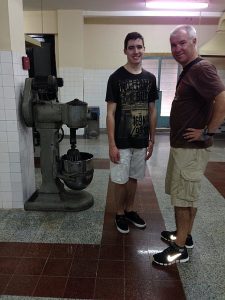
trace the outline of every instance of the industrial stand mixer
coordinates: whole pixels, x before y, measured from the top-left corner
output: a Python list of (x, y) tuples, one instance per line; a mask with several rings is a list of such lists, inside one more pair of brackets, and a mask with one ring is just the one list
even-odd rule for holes
[[(31, 198), (26, 201), (24, 205), (25, 210), (56, 211), (79, 211), (87, 209), (93, 205), (94, 201), (92, 195), (86, 191), (83, 191), (92, 181), (94, 169), (93, 166), (93, 155), (85, 152), (80, 152), (76, 147), (76, 129), (87, 126), (87, 103), (81, 101), (77, 99), (66, 103), (60, 103), (58, 100), (58, 87), (63, 86), (63, 79), (50, 76), (46, 77), (26, 78), (22, 103), (22, 114), (25, 124), (29, 127), (35, 128), (40, 135), (40, 163), (42, 178), (42, 183), (39, 190), (34, 193)], [(63, 123), (70, 128), (70, 140), (71, 148), (66, 153), (60, 157), (59, 144), (63, 138), (63, 134), (60, 135), (60, 129), (63, 133), (62, 127)]]

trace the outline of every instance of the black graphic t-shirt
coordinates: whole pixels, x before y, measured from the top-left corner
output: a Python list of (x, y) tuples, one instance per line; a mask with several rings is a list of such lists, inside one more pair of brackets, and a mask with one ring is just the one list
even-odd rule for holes
[(133, 74), (127, 71), (124, 67), (120, 67), (109, 77), (106, 95), (106, 102), (111, 101), (117, 103), (115, 118), (115, 140), (117, 147), (121, 149), (130, 148), (144, 148), (148, 146), (149, 132), (149, 103), (158, 99), (158, 93), (156, 85), (156, 79), (153, 74), (143, 69), (140, 74)]

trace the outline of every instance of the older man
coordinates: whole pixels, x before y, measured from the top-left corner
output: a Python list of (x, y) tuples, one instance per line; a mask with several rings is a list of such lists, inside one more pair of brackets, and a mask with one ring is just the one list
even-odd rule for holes
[(171, 202), (175, 211), (176, 231), (163, 231), (160, 237), (171, 245), (162, 252), (153, 255), (153, 262), (166, 266), (178, 262), (186, 262), (190, 259), (186, 248), (193, 248), (194, 245), (191, 234), (192, 228), (197, 210), (197, 202), (200, 192), (200, 182), (203, 175), (209, 158), (210, 146), (212, 146), (213, 136), (225, 117), (225, 87), (221, 80), (217, 74), (216, 69), (211, 63), (199, 57), (196, 46), (197, 40), (196, 30), (193, 26), (187, 25), (180, 25), (173, 30), (170, 35), (171, 52), (175, 60), (182, 65), (183, 69), (177, 84), (175, 96), (172, 105), (170, 117), (170, 143), (171, 147), (166, 176), (166, 193), (170, 194), (171, 198)]

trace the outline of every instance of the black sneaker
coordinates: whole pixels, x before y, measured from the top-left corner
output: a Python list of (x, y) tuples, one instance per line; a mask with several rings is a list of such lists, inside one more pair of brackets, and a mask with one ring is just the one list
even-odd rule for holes
[(146, 227), (146, 225), (145, 221), (141, 218), (140, 217), (137, 213), (138, 212), (133, 211), (127, 212), (125, 210), (125, 215), (126, 219), (134, 225), (139, 228), (143, 228), (142, 229)]
[(163, 251), (159, 253), (153, 255), (153, 262), (160, 265), (165, 266), (171, 265), (175, 263), (183, 263), (188, 261), (189, 259), (188, 253), (186, 247), (181, 248), (174, 243), (167, 248)]
[(127, 221), (125, 215), (116, 215), (115, 222), (117, 229), (120, 233), (129, 233), (129, 229)]
[(185, 246), (186, 248), (191, 249), (194, 247), (194, 246), (192, 237), (189, 233), (186, 239)]
[[(176, 239), (176, 231), (162, 231), (161, 234), (161, 238), (166, 241), (170, 243), (175, 241)], [(189, 249), (192, 249), (194, 246), (192, 237), (189, 233), (186, 239), (185, 246), (185, 247)]]

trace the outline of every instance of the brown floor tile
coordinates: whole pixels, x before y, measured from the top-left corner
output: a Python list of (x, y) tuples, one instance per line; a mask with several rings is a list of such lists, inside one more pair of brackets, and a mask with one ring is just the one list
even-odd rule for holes
[[(146, 246), (148, 244), (148, 240), (146, 232), (146, 229), (143, 230), (132, 227), (130, 230), (129, 234), (125, 235), (124, 238), (124, 245), (141, 245)], [(148, 227), (148, 224), (147, 225)]]
[(26, 250), (29, 244), (25, 243), (11, 242), (0, 242), (0, 257), (5, 257), (3, 256), (12, 257), (22, 257)]
[[(106, 229), (104, 229), (102, 234), (101, 245), (123, 245), (124, 237), (123, 235), (113, 228), (108, 230)], [(111, 223), (111, 220), (110, 221)]]
[(149, 215), (145, 214), (144, 217), (145, 221), (147, 225), (146, 230), (147, 232), (152, 233), (158, 234), (160, 238), (161, 231), (165, 230), (165, 225), (161, 215), (161, 213), (159, 210), (157, 213), (155, 209), (155, 211), (148, 214)]
[(125, 300), (148, 300), (146, 299), (152, 300), (153, 298), (153, 296), (152, 283), (150, 279), (145, 279), (141, 278), (143, 279), (125, 279)]
[(34, 297), (59, 297), (57, 298), (63, 297), (67, 281), (67, 277), (54, 277), (42, 276), (39, 281), (37, 286), (33, 294)]
[(136, 261), (125, 261), (125, 278), (134, 279), (146, 279), (151, 280), (152, 278), (152, 274), (150, 261), (146, 262), (144, 261), (140, 261), (134, 260)]
[(142, 203), (142, 212), (144, 213), (149, 212), (147, 213), (151, 213), (155, 211), (157, 212), (159, 211), (159, 207), (157, 202), (156, 202), (150, 198), (150, 200), (148, 202), (144, 203)]
[(221, 194), (225, 199), (225, 183), (224, 185), (225, 179), (225, 162), (209, 162), (207, 165), (206, 172), (205, 170), (205, 175), (208, 179)]
[(106, 299), (119, 300), (124, 300), (124, 279), (118, 279), (112, 278), (108, 279), (102, 278), (97, 278), (96, 283), (96, 285), (94, 299), (101, 299), (108, 300)]
[(44, 268), (46, 261), (46, 259), (40, 258), (22, 258), (19, 263), (16, 269), (15, 270), (15, 274), (26, 275), (40, 275), (42, 272)]
[(73, 258), (74, 255), (76, 250), (77, 246), (76, 244), (54, 244), (52, 247), (50, 255), (50, 258)]
[[(114, 207), (113, 212), (108, 212), (110, 211), (105, 212), (104, 221), (103, 230), (103, 234), (105, 230), (114, 230), (115, 232), (115, 218), (116, 214), (115, 211), (116, 211)], [(116, 232), (118, 233), (117, 229)]]
[(32, 296), (34, 290), (38, 282), (39, 278), (39, 276), (29, 276), (17, 275), (13, 275), (13, 276), (9, 282), (8, 286), (7, 287), (4, 291), (4, 294), (9, 295)]
[(88, 299), (93, 299), (94, 295), (95, 283), (95, 278), (69, 278), (68, 282), (67, 283), (64, 295), (65, 298)]
[(79, 246), (78, 244), (74, 255), (75, 258), (84, 259), (90, 259), (88, 260), (94, 259), (92, 260), (97, 259), (99, 258), (100, 246), (98, 245), (86, 245), (80, 244)]
[(123, 244), (119, 244), (121, 245), (101, 245), (100, 252), (100, 259), (120, 260), (124, 260), (124, 249)]
[(120, 278), (120, 279), (124, 278), (124, 261), (120, 261), (104, 260), (99, 260), (97, 275), (98, 278)]
[[(130, 229), (130, 230), (129, 234), (125, 235), (124, 236), (124, 243), (126, 244), (130, 244), (128, 243), (134, 244), (136, 240), (137, 241), (142, 241), (146, 239), (147, 232), (146, 229), (139, 229), (134, 227), (134, 225), (129, 225)], [(148, 224), (147, 225), (148, 227)]]
[(111, 219), (114, 220), (115, 218), (115, 214), (116, 208), (115, 203), (111, 202), (112, 203), (109, 203), (105, 209), (106, 212), (108, 213), (112, 213), (114, 217)]
[(45, 264), (44, 269), (42, 273), (42, 275), (47, 276), (67, 276), (69, 273), (72, 262), (72, 259), (61, 259), (55, 258), (57, 259), (48, 259), (47, 263)]
[(1, 275), (0, 273), (0, 295), (2, 294), (6, 287), (8, 283), (12, 276), (13, 275)]
[(175, 299), (184, 300), (186, 299), (181, 281), (179, 280), (163, 280), (165, 281), (159, 280), (161, 281), (154, 281), (152, 282), (153, 288), (153, 299), (151, 300), (173, 300)]
[(138, 244), (140, 245), (132, 244), (134, 245), (126, 245), (124, 248), (125, 256), (125, 260), (145, 261), (149, 262), (149, 255), (148, 248), (147, 244), (142, 245)]
[(52, 245), (50, 244), (32, 243), (34, 244), (29, 244), (29, 245), (26, 250), (24, 254), (24, 257), (32, 257), (47, 258), (49, 255), (52, 248)]
[(19, 263), (20, 259), (19, 259), (15, 257), (0, 257), (0, 275), (5, 274), (14, 274), (15, 270)]
[[(221, 184), (219, 188), (217, 188), (218, 190), (225, 199), (225, 186), (221, 186)], [(225, 179), (224, 177), (224, 181), (225, 183)], [(224, 184), (224, 183), (223, 182), (223, 184)]]
[(149, 241), (148, 246), (149, 252), (151, 257), (154, 253), (152, 252), (158, 251), (156, 252), (161, 251), (168, 247), (168, 244), (165, 242), (160, 238), (160, 234), (159, 233), (155, 234), (149, 234), (148, 237), (149, 237), (148, 240)]
[(180, 280), (179, 273), (178, 269), (177, 269), (176, 265), (172, 265), (165, 268), (165, 267), (158, 265), (154, 264), (152, 267), (152, 279), (155, 280), (174, 280), (178, 281)]
[(76, 259), (75, 259), (72, 265), (69, 276), (72, 277), (91, 277), (95, 278), (96, 277), (98, 262), (98, 260)]

